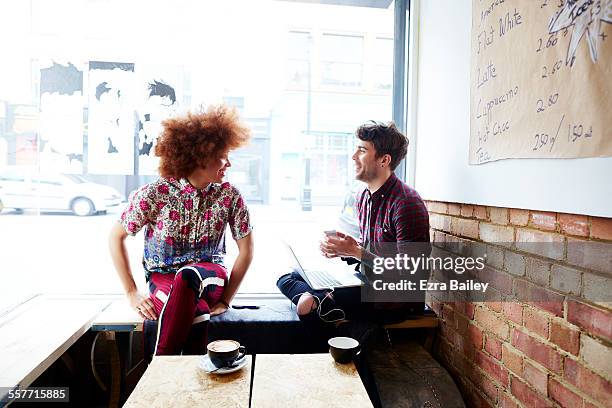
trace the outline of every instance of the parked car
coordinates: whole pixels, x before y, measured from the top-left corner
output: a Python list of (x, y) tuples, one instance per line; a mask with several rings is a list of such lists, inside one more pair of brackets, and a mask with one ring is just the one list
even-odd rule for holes
[(79, 175), (59, 174), (43, 174), (31, 173), (21, 168), (6, 168), (0, 170), (0, 211), (4, 208), (12, 208), (18, 211), (25, 209), (37, 209), (49, 211), (69, 211), (79, 216), (86, 216), (118, 206), (124, 200), (124, 196), (112, 187), (88, 181)]

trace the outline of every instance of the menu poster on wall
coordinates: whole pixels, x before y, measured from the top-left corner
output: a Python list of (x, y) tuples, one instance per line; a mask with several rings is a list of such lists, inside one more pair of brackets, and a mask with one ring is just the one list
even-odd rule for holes
[(612, 0), (473, 0), (472, 34), (470, 165), (509, 158), (571, 158), (612, 156), (612, 52)]

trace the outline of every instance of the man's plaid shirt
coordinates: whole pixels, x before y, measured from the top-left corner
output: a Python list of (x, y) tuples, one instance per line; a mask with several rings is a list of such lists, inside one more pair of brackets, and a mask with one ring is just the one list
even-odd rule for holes
[(429, 218), (427, 208), (418, 193), (400, 180), (392, 173), (385, 183), (376, 192), (372, 193), (366, 188), (357, 195), (356, 206), (359, 220), (361, 244), (385, 242), (430, 242), (429, 227)]

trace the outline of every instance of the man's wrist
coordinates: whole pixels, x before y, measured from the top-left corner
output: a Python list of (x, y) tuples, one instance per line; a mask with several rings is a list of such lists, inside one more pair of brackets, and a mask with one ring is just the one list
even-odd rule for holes
[(355, 258), (359, 260), (363, 259), (362, 258), (363, 251), (363, 247), (362, 246), (358, 244), (355, 249), (353, 254), (351, 255)]

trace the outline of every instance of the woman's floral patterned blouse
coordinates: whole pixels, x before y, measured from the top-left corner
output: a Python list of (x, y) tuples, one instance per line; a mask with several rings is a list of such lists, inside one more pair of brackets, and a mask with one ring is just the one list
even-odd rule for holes
[(143, 186), (130, 195), (129, 203), (119, 220), (129, 235), (134, 235), (144, 227), (145, 231), (145, 243), (143, 263), (148, 281), (151, 272), (174, 273), (184, 265), (197, 262), (207, 262), (222, 263), (225, 252), (225, 240), (224, 233), (228, 223), (234, 240), (238, 240), (248, 235), (252, 230), (249, 213), (244, 201), (238, 190), (228, 182), (220, 184), (211, 184), (207, 187), (199, 190), (195, 188), (185, 179), (161, 178), (154, 182)]

